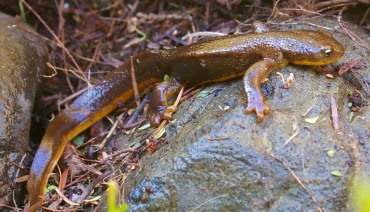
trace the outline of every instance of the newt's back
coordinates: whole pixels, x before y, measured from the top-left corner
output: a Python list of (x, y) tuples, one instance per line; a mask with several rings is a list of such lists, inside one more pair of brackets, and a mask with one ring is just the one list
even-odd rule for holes
[(281, 31), (265, 32), (253, 34), (229, 35), (208, 39), (182, 47), (165, 51), (165, 57), (168, 61), (169, 71), (179, 82), (191, 85), (196, 85), (208, 82), (221, 81), (244, 75), (247, 68), (258, 61), (268, 58), (277, 62), (298, 64), (305, 65), (322, 65), (331, 63), (341, 58), (344, 52), (344, 48), (339, 42), (335, 40), (331, 34), (324, 31), (300, 30), (292, 30), (290, 31)]

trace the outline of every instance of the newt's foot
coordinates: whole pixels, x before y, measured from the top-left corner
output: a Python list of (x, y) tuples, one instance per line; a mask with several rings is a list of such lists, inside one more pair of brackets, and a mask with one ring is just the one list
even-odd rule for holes
[(154, 127), (158, 127), (163, 120), (171, 120), (173, 119), (172, 114), (174, 111), (175, 113), (177, 109), (178, 108), (172, 105), (166, 108), (164, 107), (161, 108), (155, 112), (149, 111), (150, 123), (151, 126)]
[(264, 115), (265, 115), (269, 114), (270, 110), (270, 108), (267, 102), (264, 102), (263, 100), (261, 101), (251, 101), (248, 103), (248, 107), (246, 108), (245, 113), (248, 114), (252, 113), (253, 111), (256, 113), (257, 117), (257, 122), (260, 123), (264, 120)]

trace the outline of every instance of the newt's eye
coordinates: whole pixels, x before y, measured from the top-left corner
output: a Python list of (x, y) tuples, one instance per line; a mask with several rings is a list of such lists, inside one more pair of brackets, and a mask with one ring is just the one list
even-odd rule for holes
[(330, 49), (326, 49), (324, 52), (326, 56), (330, 56), (332, 52), (332, 50)]

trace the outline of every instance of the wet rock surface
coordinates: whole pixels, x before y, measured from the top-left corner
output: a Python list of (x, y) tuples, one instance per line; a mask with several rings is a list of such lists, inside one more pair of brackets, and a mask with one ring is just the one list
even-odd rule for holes
[(29, 143), (28, 139), (32, 112), (36, 92), (40, 79), (40, 75), (47, 68), (45, 67), (47, 56), (46, 47), (37, 36), (27, 31), (34, 32), (32, 28), (13, 17), (0, 13), (0, 111), (0, 205), (13, 205), (13, 195), (16, 200), (24, 200), (24, 194), (23, 185), (14, 183), (16, 179), (24, 174), (24, 170), (19, 167), (26, 165), (24, 162)]
[[(340, 211), (348, 207), (348, 184), (353, 176), (360, 171), (369, 177), (370, 169), (364, 165), (369, 163), (370, 142), (370, 113), (369, 106), (362, 107), (360, 112), (355, 113), (354, 118), (349, 121), (351, 111), (348, 105), (348, 89), (359, 89), (369, 101), (361, 87), (351, 87), (346, 78), (353, 78), (349, 72), (342, 77), (326, 78), (324, 74), (315, 73), (312, 67), (296, 66), (289, 65), (279, 70), (286, 78), (291, 72), (296, 77), (293, 86), (290, 90), (284, 89), (281, 77), (274, 72), (263, 86), (265, 96), (271, 107), (271, 112), (262, 124), (257, 124), (254, 115), (245, 115), (245, 97), (240, 80), (206, 86), (204, 91), (209, 94), (205, 97), (196, 96), (182, 103), (174, 116), (175, 121), (166, 127), (166, 144), (154, 153), (149, 155), (137, 171), (126, 179), (124, 188), (125, 202), (129, 203), (132, 211), (156, 211), (168, 209), (183, 211), (197, 210), (206, 211), (258, 211), (262, 210), (281, 211), (315, 211), (319, 206), (326, 211)], [(345, 56), (335, 64), (339, 65), (349, 61), (358, 56), (363, 56), (364, 68), (356, 70), (368, 84), (370, 80), (369, 52), (339, 32), (333, 34), (346, 48)], [(333, 94), (338, 110), (340, 131), (334, 130), (331, 114), (331, 93)], [(368, 41), (368, 35), (358, 27), (345, 24), (348, 28), (360, 36), (363, 40)], [(338, 29), (336, 21), (321, 19), (316, 24)], [(293, 176), (294, 174), (301, 180), (307, 190), (302, 187)], [(304, 119), (317, 118), (316, 123), (309, 123)], [(328, 155), (329, 149), (335, 152), (333, 156)], [(311, 28), (308, 26), (294, 26), (301, 28)], [(342, 177), (332, 175), (339, 172)]]

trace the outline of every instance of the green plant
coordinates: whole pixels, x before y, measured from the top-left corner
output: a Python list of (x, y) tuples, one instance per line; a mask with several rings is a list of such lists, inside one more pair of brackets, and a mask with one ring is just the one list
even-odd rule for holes
[(108, 212), (124, 212), (128, 211), (129, 207), (129, 205), (125, 203), (123, 203), (117, 206), (117, 195), (116, 195), (119, 188), (116, 182), (112, 180), (111, 179), (108, 183), (107, 195), (108, 203)]

